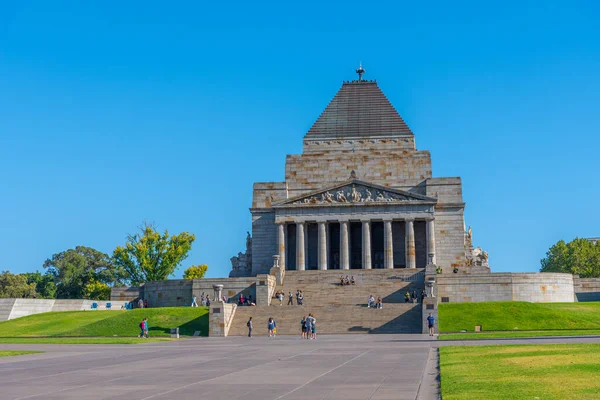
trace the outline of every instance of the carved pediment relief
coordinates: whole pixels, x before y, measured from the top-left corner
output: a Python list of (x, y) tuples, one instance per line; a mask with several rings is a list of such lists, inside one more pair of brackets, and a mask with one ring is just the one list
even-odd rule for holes
[(414, 201), (436, 203), (436, 199), (417, 194), (399, 190), (387, 188), (382, 186), (356, 180), (351, 181), (319, 191), (311, 193), (284, 201), (274, 205), (275, 207), (279, 206), (302, 205), (336, 205), (386, 203), (401, 203)]

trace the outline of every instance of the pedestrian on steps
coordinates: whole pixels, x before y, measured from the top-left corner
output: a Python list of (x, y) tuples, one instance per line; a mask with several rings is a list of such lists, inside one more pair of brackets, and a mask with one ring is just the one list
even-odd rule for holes
[(408, 290), (407, 290), (404, 296), (405, 300), (405, 303), (409, 303), (410, 301), (410, 294)]
[(288, 301), (287, 305), (293, 305), (293, 295), (291, 291), (289, 291)]

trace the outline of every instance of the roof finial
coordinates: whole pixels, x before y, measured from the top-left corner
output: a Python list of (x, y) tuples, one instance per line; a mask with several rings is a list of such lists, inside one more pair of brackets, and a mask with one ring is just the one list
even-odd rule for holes
[(367, 71), (362, 68), (362, 63), (361, 61), (359, 67), (356, 71), (356, 72), (359, 76), (359, 82), (363, 81), (362, 80), (362, 75)]

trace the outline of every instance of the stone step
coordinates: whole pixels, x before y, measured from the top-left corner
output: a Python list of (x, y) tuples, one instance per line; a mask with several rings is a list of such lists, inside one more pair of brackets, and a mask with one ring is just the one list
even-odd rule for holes
[(422, 308), (420, 304), (400, 304), (396, 305), (384, 305), (384, 309), (372, 309), (360, 306), (337, 306), (333, 305), (319, 306), (269, 307), (238, 307), (228, 335), (235, 336), (247, 335), (246, 322), (251, 315), (254, 323), (254, 335), (265, 335), (267, 330), (267, 322), (269, 317), (273, 317), (277, 324), (278, 333), (286, 335), (296, 335), (300, 333), (300, 320), (311, 312), (317, 320), (317, 334), (352, 333), (419, 333), (421, 329)]

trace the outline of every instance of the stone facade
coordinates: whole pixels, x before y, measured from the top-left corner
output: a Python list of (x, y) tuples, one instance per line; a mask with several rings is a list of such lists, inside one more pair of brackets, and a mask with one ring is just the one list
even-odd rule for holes
[(423, 268), (430, 261), (428, 254), (433, 253), (433, 260), (445, 272), (489, 272), (487, 253), (472, 245), (472, 235), (465, 232), (464, 207), (461, 178), (433, 178), (430, 152), (416, 149), (415, 136), (379, 88), (376, 82), (360, 80), (345, 83), (304, 137), (302, 154), (286, 156), (285, 182), (255, 182), (251, 209), (252, 219), (251, 247), (232, 259), (232, 277), (267, 274), (272, 266), (272, 255), (280, 255), (280, 266), (288, 270), (378, 268)]

